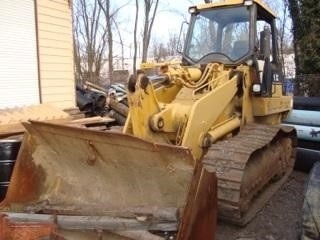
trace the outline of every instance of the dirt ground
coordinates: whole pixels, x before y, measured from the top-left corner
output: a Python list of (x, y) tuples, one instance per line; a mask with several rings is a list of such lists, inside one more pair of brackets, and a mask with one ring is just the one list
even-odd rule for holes
[(276, 194), (271, 199), (268, 203), (248, 225), (242, 228), (237, 227), (223, 222), (218, 222), (217, 233), (217, 240), (295, 240), (299, 239), (301, 219), (302, 217), (302, 209), (304, 189), (308, 174), (302, 172), (294, 171), (291, 175), (288, 180)]

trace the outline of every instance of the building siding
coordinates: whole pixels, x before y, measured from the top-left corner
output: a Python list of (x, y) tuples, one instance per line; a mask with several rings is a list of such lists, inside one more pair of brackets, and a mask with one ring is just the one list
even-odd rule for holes
[(36, 0), (37, 4), (37, 17), (38, 39), (39, 68), (41, 83), (40, 85), (41, 99), (43, 103), (50, 103), (62, 109), (67, 108), (75, 107), (75, 84), (73, 70), (73, 53), (72, 30), (72, 14), (71, 7), (68, 0)]
[(39, 85), (38, 72), (37, 51), (36, 38), (35, 15), (35, 9), (34, 0), (0, 0), (0, 86), (0, 109), (4, 108), (22, 106), (34, 104), (39, 104)]

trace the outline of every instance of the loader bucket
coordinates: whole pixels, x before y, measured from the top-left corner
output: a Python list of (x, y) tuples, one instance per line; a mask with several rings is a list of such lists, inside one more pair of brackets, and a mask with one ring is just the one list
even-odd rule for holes
[(184, 205), (186, 200), (193, 176), (195, 163), (189, 150), (185, 148), (148, 142), (129, 135), (115, 132), (102, 132), (88, 129), (35, 121), (23, 124), (27, 130), (15, 165), (6, 197), (0, 205), (6, 207), (37, 212), (54, 211), (60, 213), (68, 213), (84, 215), (102, 215), (112, 212), (128, 213), (132, 209), (140, 207), (146, 208), (155, 206), (161, 208), (174, 207), (178, 208)]

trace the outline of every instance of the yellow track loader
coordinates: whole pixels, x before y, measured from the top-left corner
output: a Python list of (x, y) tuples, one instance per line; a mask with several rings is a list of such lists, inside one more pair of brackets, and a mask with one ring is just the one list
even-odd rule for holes
[(260, 1), (250, 1), (230, 0), (190, 7), (191, 19), (183, 53), (182, 65), (164, 65), (159, 68), (162, 86), (158, 86), (159, 76), (156, 85), (142, 71), (130, 78), (128, 84), (130, 112), (123, 133), (154, 142), (190, 148), (194, 163), (202, 162), (205, 168), (216, 172), (218, 179), (218, 212), (220, 218), (242, 225), (247, 223), (285, 180), (292, 170), (295, 157), (296, 133), (291, 129), (279, 125), (292, 106), (292, 97), (286, 96), (283, 91), (281, 66), (278, 57), (278, 48), (274, 13)]
[[(167, 64), (160, 67), (156, 82), (142, 70), (131, 76), (128, 82), (128, 99), (130, 110), (122, 133), (114, 132), (104, 132), (40, 122), (25, 123), (28, 133), (21, 149), (6, 197), (2, 205), (32, 210), (99, 215), (103, 214), (127, 216), (136, 214), (138, 208), (150, 213), (155, 208), (172, 208), (185, 209), (182, 215), (189, 210), (189, 216), (195, 216), (190, 209), (190, 197), (211, 200), (215, 183), (203, 180), (206, 173), (217, 173), (218, 214), (220, 218), (241, 225), (246, 224), (281, 185), (292, 171), (295, 157), (296, 133), (292, 128), (280, 126), (280, 122), (292, 108), (292, 97), (285, 95), (283, 91), (281, 66), (278, 57), (278, 47), (274, 13), (259, 0), (221, 0), (188, 8), (191, 16), (182, 54), (182, 64)], [(202, 200), (202, 216), (206, 216), (206, 206)], [(183, 239), (213, 239), (192, 237)], [(186, 229), (192, 225), (184, 224)]]

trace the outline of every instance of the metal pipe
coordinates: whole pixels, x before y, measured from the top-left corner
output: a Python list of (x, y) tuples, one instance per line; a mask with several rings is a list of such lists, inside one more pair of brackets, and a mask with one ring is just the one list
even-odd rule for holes
[(210, 130), (208, 133), (210, 136), (211, 143), (213, 143), (215, 142), (226, 135), (230, 133), (237, 128), (240, 127), (240, 119), (237, 117), (235, 117), (225, 122), (219, 126), (214, 129)]
[(177, 225), (177, 221), (165, 221), (161, 222), (154, 219), (150, 220), (141, 221), (134, 218), (130, 218), (103, 216), (80, 216), (64, 215), (42, 214), (22, 213), (8, 212), (4, 212), (8, 219), (12, 221), (19, 222), (26, 222), (49, 223), (56, 223), (60, 229), (73, 230), (94, 230), (98, 229), (115, 231), (132, 230), (147, 230), (170, 231), (176, 231), (178, 226)]
[(312, 150), (304, 148), (298, 148), (297, 151), (296, 160), (294, 168), (301, 171), (305, 172), (309, 172), (315, 162), (320, 161), (320, 151)]
[(283, 121), (284, 123), (301, 125), (312, 126), (319, 126), (320, 128), (320, 112), (315, 111), (299, 110), (292, 110), (288, 115), (286, 119)]
[(286, 123), (282, 125), (284, 125), (294, 127), (297, 131), (298, 140), (299, 139), (306, 140), (314, 142), (319, 142), (320, 144), (320, 127), (308, 126), (292, 124), (286, 124)]
[(319, 111), (320, 111), (320, 97), (309, 97), (295, 96), (294, 98), (293, 105), (294, 109), (308, 110)]

